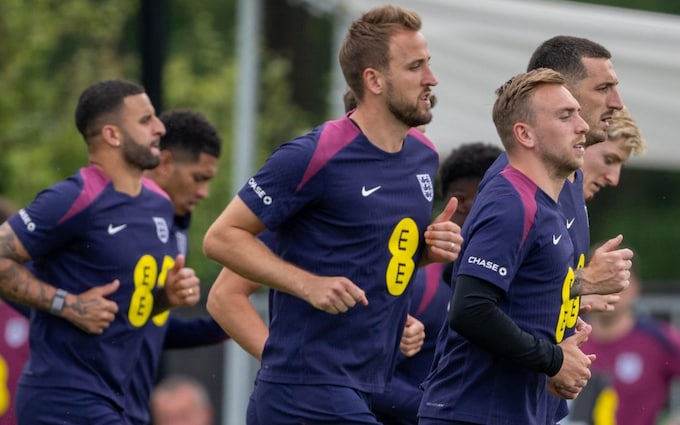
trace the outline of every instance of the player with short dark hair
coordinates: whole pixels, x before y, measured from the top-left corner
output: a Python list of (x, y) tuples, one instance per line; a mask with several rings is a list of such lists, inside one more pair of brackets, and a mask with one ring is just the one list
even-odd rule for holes
[[(87, 144), (89, 164), (68, 178), (40, 192), (33, 202), (0, 226), (0, 281), (3, 294), (14, 301), (27, 303), (28, 294), (38, 285), (42, 288), (38, 302), (28, 303), (39, 310), (32, 315), (30, 334), (30, 358), (20, 379), (15, 410), (20, 423), (28, 425), (69, 422), (75, 424), (123, 424), (124, 399), (144, 334), (142, 330), (152, 316), (174, 306), (196, 304), (199, 280), (192, 270), (185, 267), (172, 232), (173, 208), (168, 196), (154, 183), (143, 177), (143, 171), (158, 166), (160, 138), (165, 130), (142, 86), (125, 80), (108, 80), (94, 83), (82, 92), (76, 110), (76, 124)], [(83, 316), (95, 314), (94, 319), (85, 321)], [(30, 271), (21, 264), (31, 262)]]

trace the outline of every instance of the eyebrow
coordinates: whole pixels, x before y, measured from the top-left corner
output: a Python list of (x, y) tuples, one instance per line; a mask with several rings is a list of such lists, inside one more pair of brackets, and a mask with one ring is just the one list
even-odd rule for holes
[(579, 111), (580, 109), (580, 107), (572, 106), (567, 106), (557, 109), (556, 115), (561, 115), (566, 112), (572, 114)]
[(421, 58), (419, 58), (417, 59), (411, 60), (407, 62), (406, 63), (406, 67), (411, 67), (417, 65), (419, 65), (426, 62), (426, 60)]
[(598, 88), (603, 88), (614, 87), (618, 85), (620, 83), (617, 81), (607, 81), (596, 85), (595, 87)]
[(613, 152), (609, 152), (605, 154), (605, 158), (612, 159), (622, 163), (624, 162), (623, 158), (617, 153)]

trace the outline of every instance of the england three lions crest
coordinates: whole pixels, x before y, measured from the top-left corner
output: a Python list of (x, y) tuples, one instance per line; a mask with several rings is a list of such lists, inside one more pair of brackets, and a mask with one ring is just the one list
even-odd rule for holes
[(417, 174), (416, 176), (418, 180), (424, 197), (430, 202), (432, 202), (434, 195), (434, 190), (432, 182), (429, 174)]
[(154, 222), (156, 226), (157, 235), (160, 241), (167, 244), (169, 237), (169, 228), (165, 219), (161, 217), (153, 217)]

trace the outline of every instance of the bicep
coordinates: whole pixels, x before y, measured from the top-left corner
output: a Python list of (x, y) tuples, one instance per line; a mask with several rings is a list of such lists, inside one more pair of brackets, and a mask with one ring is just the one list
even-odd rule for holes
[(253, 237), (265, 229), (265, 225), (243, 201), (240, 197), (236, 196), (227, 206), (208, 229), (204, 237), (203, 246), (206, 256), (223, 264), (227, 264), (221, 260), (228, 259), (222, 257), (230, 255), (224, 247), (228, 247), (233, 250), (244, 246), (243, 241)]
[(239, 196), (236, 196), (227, 206), (209, 228), (208, 232), (217, 234), (221, 234), (230, 228), (243, 230), (256, 235), (265, 229), (265, 225), (260, 219), (247, 205)]

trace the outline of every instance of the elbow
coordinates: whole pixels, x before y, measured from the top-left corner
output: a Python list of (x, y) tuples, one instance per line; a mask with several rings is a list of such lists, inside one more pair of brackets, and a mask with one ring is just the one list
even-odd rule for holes
[(214, 257), (215, 249), (215, 236), (214, 236), (211, 228), (209, 228), (204, 237), (202, 246), (203, 254), (208, 258), (215, 261), (215, 255)]
[(202, 250), (205, 257), (224, 265), (222, 261), (226, 258), (228, 259), (229, 255), (227, 252), (229, 248), (227, 241), (230, 239), (226, 235), (226, 230), (223, 229), (219, 230), (214, 227), (216, 226), (210, 226), (203, 238)]
[(219, 286), (215, 282), (211, 287), (206, 300), (206, 309), (208, 313), (211, 317), (217, 321), (216, 317), (218, 316), (220, 303), (219, 300)]

